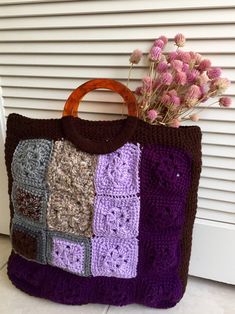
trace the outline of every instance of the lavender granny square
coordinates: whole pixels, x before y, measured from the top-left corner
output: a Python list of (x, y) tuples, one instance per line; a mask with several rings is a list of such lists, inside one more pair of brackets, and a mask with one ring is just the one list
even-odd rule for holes
[(113, 152), (108, 154), (100, 155), (98, 159), (98, 164), (97, 164), (95, 184), (97, 194), (105, 195), (126, 195), (135, 194), (139, 192), (139, 170), (140, 148), (139, 144), (135, 145), (136, 144), (126, 143), (125, 145)]
[(92, 238), (92, 254), (91, 271), (93, 276), (101, 276), (123, 278), (132, 278), (136, 277), (137, 273), (138, 251), (138, 242), (137, 238), (129, 239), (111, 238), (97, 237)]
[(84, 276), (88, 276), (90, 261), (89, 263), (90, 256), (89, 252), (90, 248), (88, 245), (88, 240), (86, 239), (79, 238), (75, 240), (69, 239), (67, 235), (65, 237), (54, 235), (50, 235), (48, 249), (48, 260), (51, 265), (55, 266), (78, 275)]
[(130, 238), (138, 236), (139, 219), (140, 203), (139, 197), (135, 196), (124, 198), (118, 198), (107, 196), (101, 196), (97, 195), (95, 201), (95, 207), (93, 225), (93, 230), (96, 236), (110, 236), (124, 238)]

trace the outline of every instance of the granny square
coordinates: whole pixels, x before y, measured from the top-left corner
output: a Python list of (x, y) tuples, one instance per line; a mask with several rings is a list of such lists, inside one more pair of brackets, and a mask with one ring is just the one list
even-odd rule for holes
[(181, 229), (184, 219), (184, 211), (186, 202), (182, 196), (172, 194), (168, 194), (166, 198), (160, 193), (156, 193), (151, 196), (143, 196), (141, 206), (140, 229), (146, 232), (157, 232), (160, 230), (164, 232), (170, 228), (176, 228)]
[(89, 237), (93, 235), (92, 228), (93, 205), (95, 193), (94, 182), (94, 175), (97, 156), (80, 151), (70, 142), (66, 140), (62, 141), (55, 141), (51, 161), (48, 166), (47, 178), (49, 193), (50, 195), (48, 204), (47, 215), (48, 228), (51, 230), (55, 230), (67, 233)]
[(11, 239), (13, 248), (15, 252), (27, 259), (36, 261), (43, 264), (46, 264), (46, 233), (44, 229), (39, 228), (32, 224), (27, 222), (22, 217), (15, 215), (12, 222), (11, 231)]
[(35, 222), (40, 223), (45, 225), (46, 221), (47, 196), (46, 190), (40, 189), (21, 183), (13, 182), (11, 197), (13, 204), (14, 210), (18, 215), (22, 215), (25, 218)]
[(88, 200), (93, 200), (94, 194), (94, 175), (96, 164), (97, 157), (95, 156), (79, 150), (70, 142), (66, 140), (60, 140), (54, 142), (52, 157), (51, 161), (48, 167), (47, 177), (48, 183), (50, 190), (57, 190), (64, 191), (68, 192), (72, 194), (76, 194), (78, 199), (85, 194)]
[(138, 175), (139, 171), (140, 145), (138, 144), (126, 143), (125, 145), (113, 152), (108, 154), (99, 155), (96, 171), (95, 184), (97, 193), (107, 195), (126, 195), (135, 194), (139, 192), (139, 179)]
[(180, 254), (180, 249), (179, 245), (180, 235), (179, 231), (176, 229), (172, 229), (166, 232), (165, 230), (165, 234), (160, 232), (141, 234), (139, 241), (141, 242), (139, 250), (139, 256), (138, 273), (151, 278), (161, 276), (165, 273), (169, 274), (173, 274), (177, 273), (177, 267), (179, 262)]
[(191, 181), (191, 159), (189, 155), (182, 150), (172, 147), (157, 145), (152, 145), (152, 144), (144, 147), (142, 152), (140, 176), (143, 189), (141, 191), (142, 195), (144, 194), (153, 195), (157, 192), (175, 194), (180, 195), (184, 195), (188, 188), (189, 184)]
[(93, 205), (93, 201), (84, 195), (77, 195), (76, 193), (72, 194), (66, 191), (60, 190), (51, 190), (49, 197), (48, 205), (47, 210), (47, 223), (48, 229), (81, 236), (91, 237), (93, 233), (92, 228)]
[(135, 238), (131, 239), (111, 238), (97, 237), (92, 238), (92, 252), (91, 271), (93, 276), (102, 276), (122, 278), (131, 278), (136, 277), (136, 271), (138, 259), (138, 239)]
[(17, 146), (14, 152), (11, 166), (12, 174), (14, 180), (22, 182), (26, 184), (38, 187), (43, 187), (44, 185), (45, 175), (48, 163), (51, 155), (52, 147), (52, 141), (44, 139), (29, 139), (25, 140), (21, 140)]
[(48, 263), (52, 265), (81, 276), (90, 276), (90, 242), (87, 238), (79, 237), (71, 237), (67, 235), (60, 233), (48, 232), (48, 247), (47, 249)]
[(94, 234), (98, 236), (110, 236), (124, 238), (130, 238), (138, 236), (139, 217), (140, 207), (140, 201), (138, 196), (134, 196), (123, 198), (118, 198), (107, 196), (101, 196), (97, 195), (95, 200), (94, 211), (94, 215), (93, 226)]

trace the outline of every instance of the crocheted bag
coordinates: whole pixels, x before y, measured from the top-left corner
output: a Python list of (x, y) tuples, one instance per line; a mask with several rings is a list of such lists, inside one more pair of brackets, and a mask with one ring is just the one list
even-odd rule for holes
[[(182, 126), (178, 128), (150, 125), (136, 117), (135, 97), (128, 88), (116, 81), (105, 79), (96, 79), (83, 84), (72, 93), (66, 103), (63, 117), (56, 119), (34, 119), (13, 113), (9, 115), (7, 122), (7, 135), (5, 145), (5, 158), (9, 181), (9, 192), (11, 215), (10, 233), (13, 248), (8, 263), (8, 276), (14, 285), (28, 294), (67, 304), (97, 303), (115, 305), (123, 305), (137, 303), (156, 308), (166, 308), (174, 306), (183, 296), (186, 286), (191, 246), (192, 232), (197, 204), (197, 193), (201, 167), (201, 132), (199, 126)], [(109, 121), (92, 121), (81, 119), (76, 116), (79, 101), (88, 91), (101, 87), (112, 89), (122, 95), (128, 106), (129, 113), (125, 119)]]

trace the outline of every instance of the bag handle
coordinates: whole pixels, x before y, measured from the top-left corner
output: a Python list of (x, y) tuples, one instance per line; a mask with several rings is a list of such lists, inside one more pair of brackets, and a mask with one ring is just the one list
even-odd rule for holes
[(112, 90), (120, 94), (124, 98), (125, 103), (128, 107), (128, 115), (137, 116), (137, 102), (135, 97), (131, 90), (123, 84), (115, 80), (111, 79), (92, 79), (83, 84), (78, 87), (71, 93), (66, 102), (64, 108), (63, 112), (63, 116), (76, 116), (79, 105), (82, 99), (88, 92), (98, 88), (104, 88)]

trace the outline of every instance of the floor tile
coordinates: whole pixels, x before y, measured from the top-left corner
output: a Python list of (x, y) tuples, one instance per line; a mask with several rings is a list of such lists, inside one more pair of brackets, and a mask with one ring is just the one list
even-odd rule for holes
[(191, 277), (190, 276), (186, 292), (183, 298), (174, 308), (166, 310), (157, 309), (149, 308), (139, 305), (135, 304), (123, 307), (119, 307), (111, 306), (108, 311), (108, 314), (201, 314), (235, 314), (235, 287), (231, 285), (227, 285), (207, 280)]
[(10, 254), (11, 249), (10, 240), (9, 236), (1, 235), (0, 236), (0, 269), (2, 268), (7, 261)]

